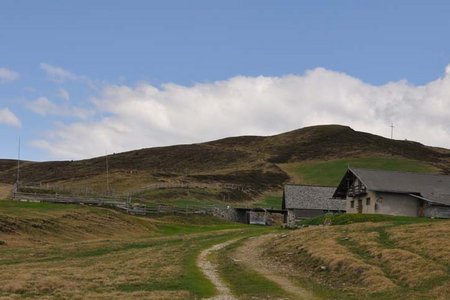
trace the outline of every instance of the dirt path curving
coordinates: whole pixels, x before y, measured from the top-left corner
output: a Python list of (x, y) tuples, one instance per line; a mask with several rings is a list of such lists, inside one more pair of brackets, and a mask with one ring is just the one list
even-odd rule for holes
[(286, 275), (269, 268), (271, 262), (266, 262), (261, 258), (262, 246), (265, 243), (270, 243), (270, 240), (277, 234), (267, 234), (261, 236), (250, 238), (242, 245), (238, 247), (234, 255), (237, 261), (239, 261), (247, 267), (256, 271), (268, 279), (276, 283), (285, 291), (295, 297), (295, 299), (303, 299), (307, 300), (312, 299), (317, 299), (311, 292), (293, 283)]
[(201, 270), (205, 275), (213, 284), (216, 288), (219, 294), (215, 296), (207, 299), (214, 300), (237, 300), (232, 294), (229, 288), (225, 283), (220, 277), (218, 273), (217, 269), (208, 259), (208, 255), (212, 252), (217, 251), (239, 240), (240, 239), (232, 239), (234, 240), (229, 240), (223, 243), (217, 244), (209, 248), (202, 251), (198, 257), (197, 264)]

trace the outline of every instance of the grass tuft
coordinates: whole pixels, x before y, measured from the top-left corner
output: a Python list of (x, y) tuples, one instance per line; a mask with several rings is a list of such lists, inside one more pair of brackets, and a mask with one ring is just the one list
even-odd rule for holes
[(329, 222), (333, 225), (345, 225), (354, 223), (373, 222), (375, 223), (380, 222), (390, 222), (397, 225), (405, 224), (424, 223), (438, 222), (438, 220), (422, 217), (395, 216), (375, 214), (343, 214), (335, 215), (328, 214), (317, 217), (303, 220), (297, 224), (306, 226), (317, 225), (322, 225)]

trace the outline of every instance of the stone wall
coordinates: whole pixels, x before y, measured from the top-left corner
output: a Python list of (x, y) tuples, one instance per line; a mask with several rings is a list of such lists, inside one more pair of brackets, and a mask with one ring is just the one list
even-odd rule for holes
[(211, 210), (211, 214), (215, 217), (223, 219), (234, 222), (247, 223), (247, 220), (246, 215), (231, 207), (222, 208), (216, 207)]
[(430, 207), (426, 207), (424, 211), (424, 215), (425, 217), (440, 218), (450, 218), (450, 207), (446, 206), (428, 206)]

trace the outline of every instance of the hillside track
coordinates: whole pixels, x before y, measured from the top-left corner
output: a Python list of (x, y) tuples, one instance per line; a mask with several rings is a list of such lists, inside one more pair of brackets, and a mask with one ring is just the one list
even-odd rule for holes
[(218, 251), (238, 241), (240, 239), (233, 239), (213, 246), (202, 251), (198, 257), (197, 264), (200, 269), (204, 274), (213, 284), (218, 291), (217, 295), (207, 299), (214, 300), (236, 300), (231, 291), (227, 285), (220, 277), (216, 265), (212, 264), (208, 257), (212, 252)]
[(309, 291), (292, 282), (285, 274), (282, 274), (270, 268), (270, 262), (266, 262), (262, 258), (261, 252), (263, 248), (262, 245), (269, 243), (271, 239), (273, 239), (276, 234), (273, 233), (250, 238), (239, 247), (237, 249), (235, 253), (235, 259), (244, 265), (248, 268), (252, 269), (262, 275), (267, 279), (277, 284), (285, 291), (296, 299), (302, 299), (307, 300), (314, 299), (318, 299)]
[[(233, 255), (233, 260), (243, 265), (247, 268), (258, 273), (268, 280), (273, 282), (277, 285), (294, 299), (304, 300), (317, 299), (311, 292), (293, 283), (286, 275), (276, 272), (268, 267), (266, 262), (262, 260), (261, 253), (262, 245), (269, 242), (276, 234), (267, 234), (259, 236), (252, 237), (247, 240), (237, 248)], [(222, 250), (228, 246), (242, 240), (242, 238), (236, 238), (213, 246), (202, 251), (198, 257), (197, 264), (200, 269), (216, 288), (219, 293), (215, 296), (207, 299), (212, 300), (234, 300), (238, 299), (232, 293), (228, 285), (220, 276), (218, 272), (218, 266), (214, 265), (208, 258), (211, 253)], [(272, 299), (269, 294), (267, 299)]]

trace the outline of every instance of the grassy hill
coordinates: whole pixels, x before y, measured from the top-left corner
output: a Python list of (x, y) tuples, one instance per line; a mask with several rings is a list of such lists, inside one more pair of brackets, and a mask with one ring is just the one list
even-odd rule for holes
[[(151, 148), (113, 154), (108, 156), (110, 175), (110, 189), (116, 194), (141, 193), (140, 189), (153, 183), (180, 183), (201, 184), (214, 200), (242, 200), (259, 198), (264, 192), (280, 190), (285, 182), (334, 185), (349, 163), (353, 166), (438, 173), (450, 173), (450, 150), (425, 146), (416, 142), (393, 140), (362, 132), (355, 131), (349, 127), (336, 125), (324, 125), (305, 128), (277, 135), (264, 137), (256, 136), (234, 137), (198, 144)], [(42, 188), (65, 190), (74, 193), (82, 193), (101, 194), (106, 192), (106, 157), (99, 157), (78, 161), (22, 162), (21, 177), (24, 183), (40, 184)], [(0, 183), (11, 184), (16, 180), (16, 162), (11, 160), (0, 160)], [(231, 189), (222, 185), (231, 183), (245, 188)], [(194, 200), (200, 200), (191, 195), (187, 195)], [(182, 190), (179, 196), (186, 198)]]

